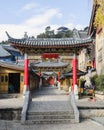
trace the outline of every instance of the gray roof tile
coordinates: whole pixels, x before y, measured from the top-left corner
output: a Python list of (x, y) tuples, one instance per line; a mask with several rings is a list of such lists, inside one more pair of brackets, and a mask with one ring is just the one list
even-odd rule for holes
[(31, 38), (33, 39), (29, 38), (19, 39), (15, 39), (9, 36), (8, 39), (8, 41), (16, 46), (20, 45), (21, 46), (26, 46), (24, 45), (34, 47), (41, 46), (45, 46), (43, 47), (48, 46), (63, 46), (61, 45), (66, 46), (66, 45), (69, 46), (74, 46), (72, 45), (76, 46), (80, 44), (92, 43), (93, 39), (89, 38), (91, 37), (86, 37), (80, 38), (79, 33), (78, 35), (78, 31), (73, 38), (39, 38), (35, 39), (37, 38)]
[(12, 55), (7, 51), (4, 49), (2, 45), (0, 45), (0, 57), (7, 57)]
[(31, 63), (31, 66), (38, 67), (63, 67), (68, 66), (68, 63), (60, 62), (62, 61), (58, 62), (53, 62), (47, 61), (49, 62), (43, 62)]

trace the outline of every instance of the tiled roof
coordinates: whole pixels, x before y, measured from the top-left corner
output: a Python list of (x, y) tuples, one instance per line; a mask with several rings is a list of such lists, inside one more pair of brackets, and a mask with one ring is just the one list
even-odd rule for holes
[(58, 75), (54, 72), (50, 72), (52, 71), (48, 72), (44, 72), (42, 75), (43, 77), (48, 76), (56, 76)]
[(0, 67), (2, 67), (14, 70), (23, 71), (24, 71), (24, 66), (19, 65), (14, 63), (11, 63), (0, 61)]
[(15, 51), (15, 52), (19, 52), (19, 50), (9, 45), (5, 45), (2, 47), (6, 50)]
[(0, 57), (8, 57), (12, 55), (7, 51), (4, 49), (2, 45), (0, 45)]
[(48, 67), (48, 68), (52, 67), (56, 68), (57, 67), (63, 67), (68, 66), (68, 63), (60, 62), (62, 61), (58, 62), (53, 62), (47, 61), (49, 62), (43, 62), (31, 63), (30, 67), (31, 66), (43, 68), (41, 67)]
[(29, 47), (27, 46), (32, 47), (47, 47), (52, 46), (56, 47), (54, 46), (59, 47), (57, 46), (61, 47), (59, 46), (65, 47), (70, 46), (68, 47), (73, 46), (78, 46), (85, 45), (91, 43), (92, 43), (93, 39), (90, 38), (92, 37), (80, 38), (79, 34), (75, 34), (76, 36), (72, 38), (28, 38), (30, 37), (21, 39), (15, 39), (9, 36), (9, 35), (7, 32), (8, 38), (8, 42), (15, 46), (22, 46), (20, 47), (24, 46)]
[(88, 38), (87, 31), (85, 31), (81, 30), (79, 31), (75, 29), (73, 31), (73, 36), (76, 40), (76, 38), (79, 39), (84, 39)]
[(80, 38), (86, 38), (87, 34), (87, 31), (79, 31), (79, 34)]
[(2, 47), (7, 51), (9, 51), (7, 52), (14, 56), (21, 56), (21, 55), (18, 49), (15, 48), (9, 45), (6, 45)]
[[(77, 69), (77, 76), (82, 76), (86, 74), (86, 72), (82, 71)], [(67, 77), (68, 76), (72, 76), (73, 72), (72, 74), (72, 68), (69, 72), (63, 73), (64, 74), (62, 75)]]

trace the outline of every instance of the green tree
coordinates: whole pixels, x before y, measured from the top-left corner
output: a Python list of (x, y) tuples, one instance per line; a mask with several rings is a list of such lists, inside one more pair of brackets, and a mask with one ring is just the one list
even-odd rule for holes
[(9, 43), (6, 41), (2, 41), (1, 43), (0, 41), (0, 45), (4, 45)]
[(42, 34), (37, 35), (37, 38), (51, 38), (55, 37), (54, 31), (53, 29), (52, 31), (50, 26), (47, 26), (45, 29), (45, 33), (40, 33)]
[(96, 27), (100, 26), (104, 26), (104, 0), (94, 0), (95, 5), (96, 3), (97, 9), (95, 16), (94, 26)]
[(69, 29), (66, 27), (60, 27), (57, 29), (57, 33), (55, 34), (53, 29), (52, 31), (50, 26), (48, 26), (45, 28), (45, 32), (43, 33), (39, 33), (41, 34), (37, 35), (37, 38), (66, 38), (74, 36), (73, 35), (73, 31)]
[(61, 26), (63, 27), (60, 27), (56, 30), (58, 30), (56, 36), (60, 38), (60, 37), (63, 38), (72, 37), (73, 36), (73, 32), (70, 30), (68, 29), (70, 28), (65, 27)]
[(96, 75), (91, 78), (92, 83), (95, 87), (95, 90), (102, 91), (104, 91), (104, 75), (98, 75), (100, 76)]

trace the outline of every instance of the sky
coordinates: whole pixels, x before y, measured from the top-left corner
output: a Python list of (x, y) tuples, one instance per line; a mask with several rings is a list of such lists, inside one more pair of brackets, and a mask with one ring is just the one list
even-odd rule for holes
[(92, 6), (92, 1), (94, 0), (0, 0), (0, 42), (3, 41), (7, 40), (8, 38), (5, 32), (6, 31), (14, 38), (21, 38), (23, 37), (25, 32), (27, 32), (28, 36), (35, 36), (41, 33), (43, 33), (46, 27), (48, 26), (52, 27), (50, 28), (55, 30), (59, 29), (57, 28), (62, 26), (67, 27), (70, 29), (76, 28), (80, 30), (87, 26), (89, 26), (89, 24), (91, 16)]

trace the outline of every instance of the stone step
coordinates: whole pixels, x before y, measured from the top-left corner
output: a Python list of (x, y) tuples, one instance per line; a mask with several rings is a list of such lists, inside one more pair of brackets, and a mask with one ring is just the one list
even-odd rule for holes
[(74, 119), (74, 115), (28, 115), (27, 118), (27, 120), (42, 119)]
[(54, 124), (63, 123), (70, 123), (68, 122), (73, 123), (75, 123), (74, 114), (72, 110), (70, 111), (55, 111), (41, 112), (28, 112), (27, 115), (27, 121), (26, 122), (30, 124), (51, 124), (56, 123)]
[(34, 111), (29, 111), (28, 110), (27, 115), (69, 115), (74, 114), (73, 110), (69, 110), (71, 111), (43, 111), (39, 112), (41, 111), (37, 112), (35, 111), (33, 112)]
[(35, 120), (28, 120), (27, 119), (26, 124), (32, 124), (30, 125), (35, 124), (58, 124), (71, 123), (75, 123), (75, 119), (38, 119), (40, 120), (37, 119)]

